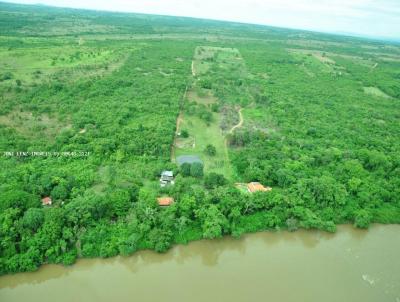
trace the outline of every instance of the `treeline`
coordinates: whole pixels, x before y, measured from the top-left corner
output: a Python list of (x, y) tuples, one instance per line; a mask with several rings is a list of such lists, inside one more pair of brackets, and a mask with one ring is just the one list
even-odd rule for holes
[(268, 194), (258, 193), (252, 195), (243, 193), (232, 187), (215, 175), (206, 175), (205, 180), (212, 189), (207, 191), (193, 184), (199, 183), (197, 179), (178, 176), (175, 186), (167, 189), (169, 194), (175, 198), (176, 202), (167, 208), (160, 208), (156, 202), (157, 193), (152, 190), (139, 189), (137, 185), (126, 187), (109, 187), (104, 195), (88, 192), (71, 198), (66, 205), (46, 208), (42, 208), (37, 197), (26, 193), (13, 191), (10, 195), (2, 196), (3, 200), (22, 200), (24, 201), (1, 211), (0, 218), (0, 234), (2, 241), (0, 271), (6, 273), (36, 270), (42, 263), (56, 263), (71, 264), (79, 257), (108, 257), (120, 254), (128, 255), (140, 249), (153, 249), (160, 252), (166, 251), (173, 243), (183, 243), (202, 238), (216, 238), (226, 235), (239, 236), (246, 232), (287, 227), (291, 230), (299, 228), (318, 228), (330, 231), (336, 230), (334, 222), (320, 217), (302, 204), (296, 204), (278, 190)]

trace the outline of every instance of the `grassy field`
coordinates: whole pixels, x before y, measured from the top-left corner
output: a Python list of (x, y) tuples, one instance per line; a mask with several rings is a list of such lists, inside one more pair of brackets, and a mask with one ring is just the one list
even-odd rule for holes
[[(228, 148), (226, 141), (226, 132), (220, 127), (224, 118), (219, 110), (213, 113), (211, 109), (213, 105), (220, 105), (220, 101), (213, 95), (213, 92), (202, 84), (202, 80), (208, 76), (221, 77), (227, 72), (233, 72), (245, 77), (246, 71), (243, 61), (238, 50), (234, 48), (228, 48), (205, 46), (200, 46), (195, 49), (192, 68), (194, 72), (193, 78), (194, 82), (186, 94), (187, 98), (184, 107), (178, 132), (184, 129), (188, 131), (190, 135), (188, 138), (177, 137), (175, 144), (175, 156), (186, 155), (198, 155), (204, 163), (206, 172), (213, 172), (222, 174), (229, 179), (233, 179), (234, 173), (230, 163)], [(197, 116), (191, 112), (192, 104), (202, 107), (210, 116), (209, 120), (205, 120)], [(207, 156), (204, 151), (208, 144), (213, 145), (217, 151), (215, 156)]]
[(238, 50), (234, 48), (227, 48), (208, 46), (198, 46), (195, 51), (193, 61), (194, 65), (193, 67), (197, 76), (203, 75), (207, 73), (213, 65), (218, 64), (220, 68), (227, 69), (232, 68), (238, 71), (242, 68), (243, 70), (242, 59)]
[[(202, 119), (196, 116), (190, 115), (184, 111), (182, 121), (180, 125), (180, 130), (186, 129), (189, 134), (189, 138), (178, 138), (176, 145), (176, 156), (185, 155), (198, 155), (204, 163), (206, 172), (214, 172), (223, 174), (226, 178), (232, 178), (232, 171), (225, 143), (225, 138), (219, 126), (220, 124), (220, 115), (217, 113), (211, 113), (211, 121), (209, 122)], [(191, 91), (188, 95), (188, 102), (196, 102), (196, 104), (210, 105), (215, 103), (215, 98), (208, 96), (203, 97), (198, 96), (195, 92)], [(207, 156), (204, 151), (208, 144), (215, 146), (217, 152), (215, 156)]]
[(371, 95), (378, 97), (380, 97), (388, 99), (388, 98), (390, 99), (391, 97), (378, 88), (376, 87), (363, 87), (365, 93)]
[(119, 50), (91, 47), (82, 46), (77, 43), (75, 46), (61, 47), (28, 47), (21, 49), (13, 49), (12, 47), (0, 50), (0, 67), (3, 75), (7, 74), (9, 78), (1, 83), (7, 83), (7, 80), (12, 82), (19, 81), (22, 83), (31, 85), (38, 84), (44, 81), (49, 82), (50, 77), (59, 77), (66, 81), (76, 80), (80, 77), (101, 75), (107, 72), (112, 72), (117, 66), (126, 56), (117, 51)]
[(30, 112), (17, 111), (13, 111), (5, 115), (0, 116), (0, 125), (4, 125), (14, 129), (22, 136), (35, 139), (35, 140), (43, 138), (48, 139), (55, 139), (59, 133), (63, 130), (67, 130), (71, 128), (71, 125), (66, 122), (62, 122), (53, 117), (49, 117), (48, 115), (44, 114), (38, 115), (34, 115)]

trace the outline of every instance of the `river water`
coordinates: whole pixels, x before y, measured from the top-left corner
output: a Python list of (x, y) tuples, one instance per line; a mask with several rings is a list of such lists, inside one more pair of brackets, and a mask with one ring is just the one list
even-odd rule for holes
[(159, 254), (149, 251), (138, 252), (132, 256), (107, 259), (80, 260), (70, 268), (56, 265), (47, 265), (35, 272), (0, 277), (0, 301), (59, 302), (87, 302), (150, 301), (159, 302), (199, 301), (234, 302), (238, 301), (321, 302), (337, 301), (344, 302), (390, 301), (400, 302), (400, 225), (375, 225), (367, 231), (357, 230), (349, 226), (340, 226), (336, 234), (329, 234), (317, 231), (277, 232), (266, 232), (247, 235), (238, 240), (231, 238), (210, 241), (206, 240), (191, 243), (186, 246), (177, 246), (164, 254)]

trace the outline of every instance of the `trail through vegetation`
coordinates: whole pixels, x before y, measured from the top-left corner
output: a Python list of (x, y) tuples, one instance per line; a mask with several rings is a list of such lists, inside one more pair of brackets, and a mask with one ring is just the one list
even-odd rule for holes
[(239, 108), (237, 112), (238, 112), (239, 118), (240, 119), (239, 123), (235, 125), (230, 129), (229, 133), (233, 134), (232, 133), (236, 130), (235, 129), (239, 128), (243, 126), (244, 119), (243, 118), (242, 112), (242, 108)]

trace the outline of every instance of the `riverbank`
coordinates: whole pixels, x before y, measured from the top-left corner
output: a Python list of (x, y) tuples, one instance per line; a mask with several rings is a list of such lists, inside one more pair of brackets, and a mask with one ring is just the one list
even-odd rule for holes
[(130, 301), (133, 296), (142, 301), (218, 301), (258, 301), (268, 299), (275, 301), (397, 301), (400, 288), (400, 264), (397, 253), (400, 248), (400, 225), (373, 225), (368, 231), (358, 229), (342, 224), (334, 234), (318, 231), (310, 231), (300, 230), (296, 232), (263, 232), (245, 235), (241, 239), (226, 238), (214, 240), (202, 240), (190, 243), (186, 246), (176, 245), (168, 253), (160, 254), (150, 251), (141, 251), (129, 257), (117, 257), (106, 259), (80, 259), (73, 267), (64, 267), (57, 265), (47, 265), (35, 272), (0, 277), (0, 301), (21, 301), (29, 296), (30, 301)]

